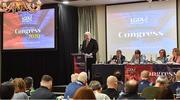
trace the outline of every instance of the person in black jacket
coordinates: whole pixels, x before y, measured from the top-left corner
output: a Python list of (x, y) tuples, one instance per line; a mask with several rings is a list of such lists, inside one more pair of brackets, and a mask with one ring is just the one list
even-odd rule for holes
[(53, 79), (51, 76), (47, 75), (43, 75), (41, 79), (40, 86), (37, 90), (35, 90), (34, 94), (33, 92), (30, 98), (31, 99), (54, 99), (55, 100), (56, 98), (55, 94), (54, 94), (51, 92)]
[(13, 83), (9, 81), (2, 83), (0, 87), (0, 99), (5, 100), (3, 99), (11, 100), (13, 96), (15, 91), (15, 87)]
[(112, 59), (109, 61), (108, 62), (108, 63), (115, 64), (123, 64), (125, 60), (125, 56), (122, 55), (122, 51), (121, 50), (117, 50), (116, 52), (116, 56), (115, 54)]
[(101, 92), (109, 96), (111, 100), (112, 99), (117, 99), (119, 95), (119, 92), (117, 91), (118, 83), (118, 79), (114, 76), (110, 75), (112, 76), (108, 76), (107, 81), (107, 89), (106, 89)]
[(85, 40), (84, 40), (82, 45), (81, 52), (86, 54), (92, 56), (92, 58), (87, 58), (87, 72), (90, 71), (91, 73), (91, 68), (92, 64), (96, 63), (96, 54), (98, 51), (98, 44), (96, 40), (92, 38), (91, 37), (91, 33), (90, 32), (86, 32), (85, 35)]
[(29, 76), (30, 77), (26, 77), (25, 76), (24, 81), (26, 85), (26, 90), (25, 92), (29, 97), (33, 91), (34, 93), (33, 82), (33, 78)]

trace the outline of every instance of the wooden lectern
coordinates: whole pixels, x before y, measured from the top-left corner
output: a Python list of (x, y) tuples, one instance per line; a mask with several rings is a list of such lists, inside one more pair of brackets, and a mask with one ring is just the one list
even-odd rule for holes
[(92, 58), (92, 56), (86, 54), (80, 53), (74, 53), (73, 55), (72, 53), (74, 65), (74, 73), (79, 73), (85, 71), (83, 72), (87, 72), (87, 65), (86, 67), (87, 58)]

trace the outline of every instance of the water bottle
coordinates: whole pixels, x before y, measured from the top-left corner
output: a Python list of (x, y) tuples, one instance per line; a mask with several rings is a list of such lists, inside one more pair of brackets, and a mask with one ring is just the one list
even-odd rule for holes
[(67, 100), (70, 100), (69, 94), (67, 97)]
[(180, 98), (180, 87), (179, 87), (177, 88), (176, 89), (176, 98)]
[(97, 63), (102, 64), (102, 60), (103, 59), (99, 58), (99, 62)]
[(153, 63), (152, 56), (151, 54), (150, 57), (150, 63)]

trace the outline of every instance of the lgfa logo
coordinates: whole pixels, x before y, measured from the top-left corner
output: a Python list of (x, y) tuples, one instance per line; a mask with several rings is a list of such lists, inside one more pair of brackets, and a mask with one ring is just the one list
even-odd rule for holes
[(26, 13), (24, 13), (20, 16), (22, 16), (22, 23), (28, 23), (32, 21), (32, 14)]

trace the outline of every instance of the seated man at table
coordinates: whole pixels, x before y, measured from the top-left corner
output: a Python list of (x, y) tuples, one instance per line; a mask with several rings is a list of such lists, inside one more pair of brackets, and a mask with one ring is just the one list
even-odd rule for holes
[(141, 55), (141, 51), (139, 50), (135, 50), (135, 53), (132, 58), (130, 62), (130, 63), (139, 64), (144, 64), (148, 62), (145, 60), (145, 56)]
[(112, 59), (109, 61), (108, 62), (108, 63), (115, 64), (123, 64), (123, 63), (125, 60), (125, 56), (122, 55), (122, 51), (121, 50), (117, 50), (116, 52), (116, 56), (115, 54)]

